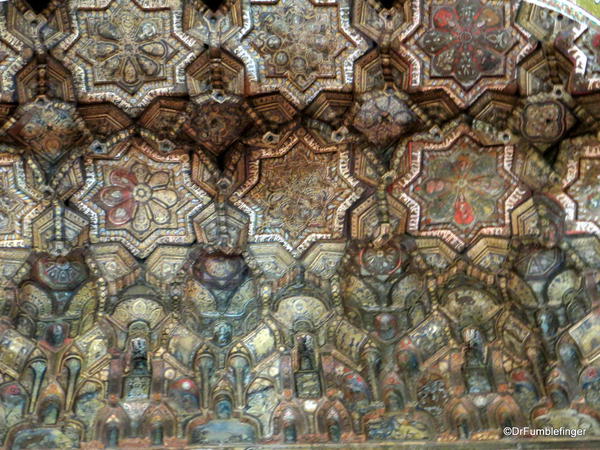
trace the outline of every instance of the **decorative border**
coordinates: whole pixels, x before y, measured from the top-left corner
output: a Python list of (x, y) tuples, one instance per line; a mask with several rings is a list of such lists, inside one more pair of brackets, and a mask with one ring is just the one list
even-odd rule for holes
[(26, 205), (29, 206), (29, 210), (23, 214), (15, 225), (14, 233), (6, 234), (0, 241), (0, 248), (9, 247), (31, 247), (33, 240), (33, 230), (32, 225), (34, 218), (41, 214), (47, 205), (43, 201), (43, 197), (41, 193), (27, 185), (26, 176), (22, 159), (16, 155), (4, 153), (0, 153), (0, 173), (4, 172), (8, 173), (8, 177), (12, 177), (12, 184), (19, 189), (17, 197)]

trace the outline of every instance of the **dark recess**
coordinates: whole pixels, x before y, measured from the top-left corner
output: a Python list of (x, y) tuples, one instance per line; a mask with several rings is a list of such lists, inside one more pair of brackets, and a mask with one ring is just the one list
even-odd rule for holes
[(49, 4), (51, 0), (27, 0), (27, 2), (30, 6), (33, 11), (37, 14), (41, 13)]
[(202, 1), (207, 7), (213, 11), (217, 11), (222, 4), (224, 3), (224, 0), (202, 0)]
[(387, 9), (392, 7), (396, 1), (397, 0), (377, 0), (383, 7)]

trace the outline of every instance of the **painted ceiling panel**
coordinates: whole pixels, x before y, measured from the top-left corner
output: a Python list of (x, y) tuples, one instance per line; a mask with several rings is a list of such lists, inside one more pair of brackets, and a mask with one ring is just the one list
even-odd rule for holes
[[(189, 0), (53, 0), (30, 6), (25, 0), (0, 1), (0, 444), (9, 449), (278, 447), (391, 448), (416, 445), (481, 448), (598, 447), (600, 440), (600, 31), (592, 2), (527, 2), (519, 0)], [(553, 436), (535, 434), (540, 429), (562, 430)]]

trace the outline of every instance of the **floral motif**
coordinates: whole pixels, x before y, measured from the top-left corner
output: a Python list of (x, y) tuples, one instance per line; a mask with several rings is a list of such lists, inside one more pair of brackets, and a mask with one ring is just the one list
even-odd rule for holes
[[(262, 218), (255, 229), (258, 234), (267, 234), (274, 228), (281, 229), (284, 235), (294, 243), (298, 243), (309, 229), (326, 229), (330, 213), (328, 209), (329, 202), (338, 198), (344, 194), (344, 186), (339, 186), (336, 172), (328, 170), (327, 164), (332, 158), (328, 155), (315, 156), (299, 149), (289, 156), (279, 160), (268, 160), (263, 163), (265, 178), (251, 193), (251, 197), (257, 201), (262, 213)], [(303, 171), (293, 170), (297, 167), (303, 167)]]
[(529, 35), (514, 25), (515, 10), (510, 2), (494, 0), (459, 0), (444, 2), (422, 2), (414, 0), (413, 5), (422, 13), (412, 15), (422, 26), (408, 28), (408, 38), (400, 37), (400, 43), (404, 46), (403, 51), (410, 54), (409, 59), (413, 67), (411, 81), (414, 87), (426, 90), (443, 88), (461, 105), (469, 105), (487, 89), (501, 90), (513, 83), (516, 77), (516, 63), (533, 50), (534, 46), (529, 40)]
[(390, 275), (399, 270), (406, 257), (403, 251), (394, 243), (390, 243), (387, 245), (380, 248), (367, 247), (360, 250), (358, 257), (360, 265), (366, 273), (376, 275)]
[(284, 224), (291, 236), (298, 237), (308, 226), (322, 223), (327, 214), (328, 201), (338, 196), (341, 192), (337, 190), (328, 189), (328, 182), (333, 174), (327, 174), (327, 169), (320, 164), (317, 158), (312, 158), (305, 154), (303, 164), (306, 170), (301, 173), (295, 172), (289, 158), (279, 161), (273, 161), (265, 162), (265, 167), (268, 172), (272, 170), (280, 175), (285, 173), (290, 174), (286, 178), (271, 176), (262, 184), (256, 188), (255, 194), (265, 201), (264, 215), (266, 219), (257, 230), (264, 233), (269, 226), (279, 223)]
[(307, 2), (288, 2), (284, 0), (276, 13), (272, 12), (273, 8), (253, 6), (256, 25), (249, 37), (253, 47), (260, 53), (264, 55), (265, 72), (267, 77), (280, 77), (285, 76), (301, 90), (306, 90), (315, 80), (317, 76), (330, 77), (335, 76), (336, 65), (334, 58), (329, 57), (338, 55), (344, 49), (345, 43), (337, 38), (337, 13), (336, 8), (330, 8), (320, 11), (314, 8)]
[(427, 176), (412, 190), (416, 193), (431, 202), (431, 206), (422, 220), (425, 225), (436, 223), (450, 222), (462, 228), (468, 228), (478, 221), (486, 222), (492, 219), (497, 212), (496, 200), (505, 190), (505, 181), (493, 176), (496, 163), (495, 154), (486, 154), (474, 155), (464, 150), (449, 161), (445, 158), (435, 158), (428, 155), (424, 163), (428, 166)]
[(75, 194), (75, 204), (89, 217), (92, 224), (92, 242), (108, 242), (121, 241), (136, 255), (147, 256), (159, 243), (189, 243), (194, 240), (191, 217), (211, 201), (206, 192), (194, 185), (189, 178), (189, 158), (186, 154), (176, 153), (165, 156), (158, 154), (144, 141), (137, 139), (126, 139), (117, 146), (117, 150), (129, 147), (129, 151), (122, 153), (118, 159), (96, 159), (89, 157), (87, 161), (87, 182), (83, 189)]
[(86, 278), (88, 274), (85, 265), (77, 258), (72, 257), (66, 258), (61, 256), (56, 258), (45, 256), (39, 259), (34, 263), (32, 272), (41, 283), (47, 288), (58, 291), (68, 290), (75, 290)]
[(191, 38), (183, 35), (179, 29), (180, 24), (171, 9), (164, 9), (141, 12), (137, 4), (129, 0), (118, 0), (112, 2), (108, 9), (100, 10), (76, 7), (74, 15), (78, 32), (61, 45), (67, 57), (65, 62), (71, 65), (71, 69), (80, 72), (84, 67), (85, 73), (74, 79), (80, 82), (79, 88), (84, 92), (93, 96), (111, 94), (110, 85), (116, 85), (123, 91), (126, 101), (136, 107), (143, 100), (144, 105), (150, 100), (146, 95), (148, 89), (156, 90), (173, 89), (175, 84), (183, 82), (183, 67), (190, 62), (194, 55), (190, 48), (193, 43)]
[[(0, 1), (0, 448), (188, 448), (194, 446), (319, 447), (401, 447), (405, 441), (475, 447), (480, 441), (501, 439), (503, 427), (586, 428), (574, 445), (588, 446), (600, 433), (600, 94), (580, 95), (600, 79), (598, 29), (552, 12), (536, 22), (529, 2), (558, 4), (564, 0), (230, 0), (213, 10), (201, 0), (54, 0), (38, 15), (22, 0)], [(539, 39), (532, 55), (517, 15)], [(437, 41), (448, 44), (433, 54), (426, 49)], [(574, 51), (558, 56), (565, 38)], [(572, 69), (582, 76), (567, 80)]]
[(502, 8), (494, 7), (475, 0), (461, 0), (452, 5), (446, 5), (433, 8), (431, 16), (431, 29), (420, 39), (421, 47), (432, 56), (432, 75), (445, 77), (452, 76), (466, 88), (472, 85), (482, 76), (499, 75), (503, 73), (503, 57), (515, 42), (509, 29), (505, 29), (504, 13)]
[(170, 221), (170, 208), (176, 204), (178, 199), (176, 191), (168, 188), (170, 181), (170, 175), (164, 171), (151, 173), (146, 166), (137, 163), (130, 170), (117, 168), (110, 173), (110, 185), (101, 189), (95, 198), (108, 212), (108, 219), (114, 226), (120, 226), (132, 222), (132, 226), (135, 231), (144, 232), (149, 228), (152, 222), (158, 225), (162, 225)]

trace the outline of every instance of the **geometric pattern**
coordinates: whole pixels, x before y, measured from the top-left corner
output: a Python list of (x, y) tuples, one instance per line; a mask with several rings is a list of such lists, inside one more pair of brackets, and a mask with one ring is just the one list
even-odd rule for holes
[(190, 63), (194, 56), (193, 48), (199, 45), (194, 39), (181, 33), (180, 13), (177, 9), (177, 1), (170, 8), (146, 11), (152, 7), (152, 2), (138, 3), (128, 0), (91, 0), (70, 5), (69, 11), (74, 28), (70, 36), (59, 45), (64, 53), (64, 61), (75, 74), (76, 85), (83, 99), (109, 100), (125, 107), (138, 107), (147, 105), (153, 96), (181, 91), (184, 80), (183, 69)]
[(405, 52), (411, 63), (412, 83), (415, 87), (421, 85), (426, 89), (444, 89), (457, 103), (468, 106), (485, 90), (503, 90), (511, 84), (516, 75), (516, 64), (532, 51), (534, 47), (526, 32), (513, 22), (513, 12), (518, 2), (499, 2), (495, 0), (455, 0), (447, 2), (414, 3), (413, 25), (399, 39), (400, 50)]
[(449, 244), (460, 250), (479, 234), (497, 235), (508, 234), (512, 207), (520, 202), (525, 194), (512, 170), (513, 146), (483, 146), (476, 141), (476, 136), (465, 126), (459, 126), (439, 142), (409, 141), (407, 155), (410, 171), (392, 184), (392, 191), (411, 211), (408, 229), (418, 235), (441, 237)]
[(310, 0), (279, 0), (271, 2), (243, 2), (243, 14), (248, 22), (227, 44), (233, 53), (243, 60), (251, 80), (250, 89), (254, 92), (266, 92), (278, 89), (296, 105), (305, 106), (323, 89), (346, 89), (351, 86), (353, 78), (353, 62), (367, 50), (366, 40), (351, 27), (349, 21), (349, 8), (347, 0), (321, 1), (317, 2), (317, 8)]
[(577, 152), (566, 164), (566, 172), (563, 179), (563, 192), (557, 195), (557, 200), (562, 204), (568, 220), (572, 221), (572, 229), (576, 232), (586, 232), (600, 234), (600, 223), (597, 218), (600, 206), (598, 194), (598, 178), (600, 174), (600, 147), (597, 142), (582, 142), (575, 148)]
[(0, 447), (5, 448), (282, 448), (511, 447), (597, 447), (600, 436), (600, 177), (599, 21), (584, 13), (598, 7), (555, 0), (411, 0), (388, 3), (375, 0), (229, 0), (219, 3), (174, 0), (54, 0), (35, 12), (25, 0), (0, 1)]
[(145, 258), (159, 243), (191, 243), (194, 237), (190, 218), (209, 202), (209, 195), (191, 183), (189, 176), (189, 160), (186, 154), (174, 154), (163, 156), (154, 152), (148, 144), (134, 138), (133, 142), (122, 142), (114, 159), (89, 158), (85, 161), (87, 168), (85, 185), (74, 197), (74, 203), (91, 221), (91, 242), (102, 242), (117, 241), (122, 242), (132, 253)]
[(7, 21), (7, 11), (4, 7), (0, 12), (0, 64), (2, 64), (2, 73), (0, 76), (0, 89), (2, 101), (10, 101), (14, 98), (15, 82), (14, 76), (22, 67), (25, 63), (23, 52), (25, 48), (22, 42), (8, 32)]
[(24, 171), (23, 162), (21, 158), (15, 155), (6, 153), (0, 153), (0, 237), (0, 247), (27, 247), (31, 245), (31, 222), (43, 210), (42, 194), (27, 183)]
[(586, 26), (582, 24), (573, 25), (572, 37), (564, 33), (558, 36), (556, 43), (559, 49), (574, 63), (569, 82), (569, 88), (574, 93), (585, 93), (597, 90), (600, 82), (599, 71), (600, 73), (600, 67), (598, 63), (598, 46), (599, 26)]
[(334, 146), (322, 147), (305, 130), (299, 130), (285, 139), (280, 146), (274, 148), (256, 149), (249, 155), (247, 181), (233, 194), (234, 204), (250, 216), (250, 242), (279, 242), (294, 256), (299, 256), (316, 240), (330, 239), (342, 237), (343, 221), (346, 211), (358, 198), (361, 191), (358, 185), (358, 181), (351, 176), (348, 170), (349, 154), (347, 150)]

